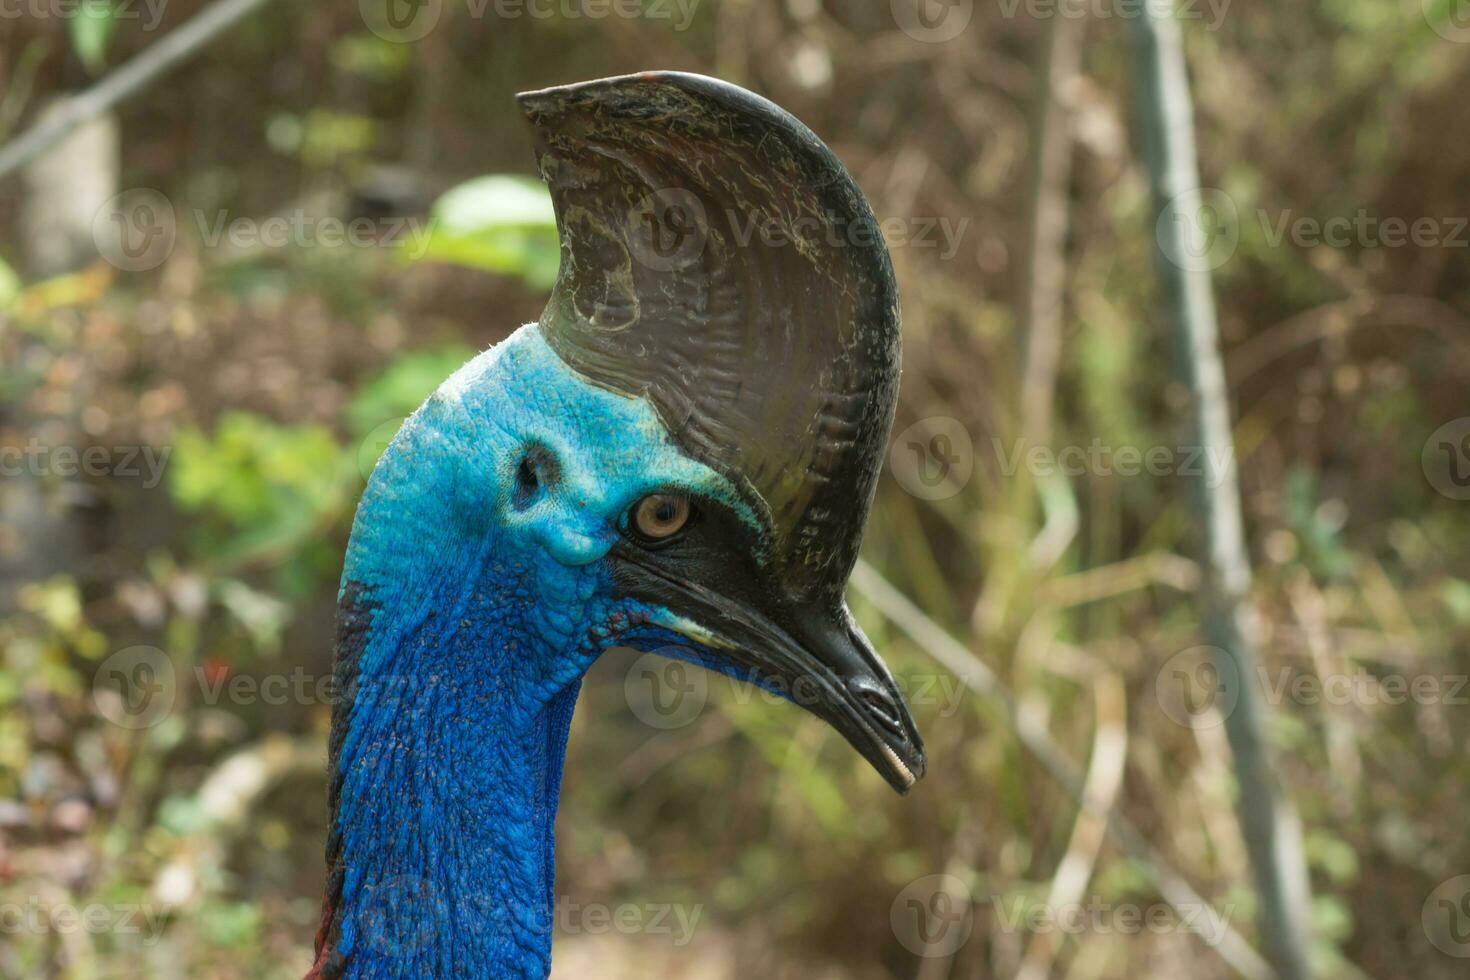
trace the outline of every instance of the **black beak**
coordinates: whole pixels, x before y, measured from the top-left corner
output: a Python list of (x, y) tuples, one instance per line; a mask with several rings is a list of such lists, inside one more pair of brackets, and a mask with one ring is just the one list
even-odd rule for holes
[(840, 600), (830, 607), (752, 600), (751, 595), (729, 595), (666, 569), (655, 557), (632, 547), (613, 551), (622, 587), (675, 613), (680, 623), (666, 626), (692, 641), (704, 660), (728, 673), (778, 692), (832, 725), (899, 793), (905, 793), (926, 771), (925, 753), (915, 722), (890, 672)]

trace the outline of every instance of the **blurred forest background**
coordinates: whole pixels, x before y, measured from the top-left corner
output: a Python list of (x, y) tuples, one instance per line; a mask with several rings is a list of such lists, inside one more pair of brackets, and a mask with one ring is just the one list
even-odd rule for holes
[[(1179, 914), (1130, 929), (1118, 911), (1162, 906), (1150, 869), (1117, 849), (1025, 749), (997, 701), (958, 682), (908, 633), (941, 626), (1016, 693), (1020, 715), (1079, 762), (1097, 805), (1116, 809), (1252, 944), (1260, 941), (1220, 704), (1171, 698), (1171, 680), (1202, 642), (1191, 433), (1156, 273), (1156, 218), (1143, 168), (1129, 3), (710, 0), (501, 4), (427, 0), (405, 21), (364, 3), (270, 4), (0, 188), (0, 942), (0, 976), (298, 978), (309, 966), (323, 876), (325, 733), (336, 579), (357, 493), (397, 422), (469, 355), (537, 317), (557, 267), (555, 231), (513, 92), (657, 66), (711, 73), (766, 94), (810, 125), (851, 169), (888, 232), (903, 299), (906, 365), (893, 451), (863, 556), (931, 620), (901, 627), (858, 590), (854, 611), (903, 679), (930, 750), (929, 776), (902, 800), (820, 722), (711, 679), (707, 705), (668, 725), (640, 699), (642, 665), (615, 652), (596, 666), (577, 710), (559, 824), (558, 895), (580, 906), (700, 909), (691, 932), (599, 927), (573, 911), (556, 950), (559, 977), (1210, 978), (1235, 974)], [(1456, 0), (1336, 0), (1283, 4), (1181, 4), (1211, 221), (1211, 251), (1242, 490), (1271, 742), (1302, 824), (1319, 976), (1434, 979), (1466, 976), (1470, 917), (1467, 734), (1470, 724), (1470, 331), (1470, 29)], [(110, 8), (28, 0), (0, 11), (0, 141), (198, 14), (203, 0), (135, 0)], [(140, 720), (107, 677), (155, 678), (165, 707)], [(1032, 913), (1060, 894), (1091, 910), (1077, 929)], [(166, 232), (128, 248), (107, 237), (116, 216)], [(944, 919), (945, 935), (904, 925), (911, 900)], [(1025, 341), (1055, 324), (1055, 362)], [(65, 923), (65, 908), (97, 914), (97, 929)]]

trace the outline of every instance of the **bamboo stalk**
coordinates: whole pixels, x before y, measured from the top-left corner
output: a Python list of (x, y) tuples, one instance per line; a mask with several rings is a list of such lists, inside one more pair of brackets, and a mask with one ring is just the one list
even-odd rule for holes
[(1134, 18), (1138, 57), (1137, 76), (1152, 192), (1159, 213), (1170, 207), (1186, 220), (1158, 221), (1155, 227), (1160, 251), (1157, 268), (1176, 342), (1176, 361), (1193, 399), (1192, 418), (1198, 447), (1207, 458), (1231, 461), (1214, 479), (1198, 481), (1194, 504), (1206, 537), (1201, 594), (1206, 640), (1215, 650), (1222, 677), (1234, 677), (1239, 687), (1237, 703), (1224, 719), (1239, 786), (1237, 811), (1260, 900), (1258, 926), (1265, 951), (1281, 980), (1306, 980), (1309, 976), (1309, 885), (1296, 814), (1278, 784), (1263, 729), (1265, 710), (1256, 684), (1258, 656), (1248, 630), (1253, 612), (1247, 596), (1252, 577), (1244, 535), (1224, 368), (1220, 355), (1215, 303), (1208, 263), (1180, 259), (1208, 254), (1198, 212), (1200, 186), (1191, 99), (1179, 24), (1172, 0), (1144, 3), (1140, 17)]

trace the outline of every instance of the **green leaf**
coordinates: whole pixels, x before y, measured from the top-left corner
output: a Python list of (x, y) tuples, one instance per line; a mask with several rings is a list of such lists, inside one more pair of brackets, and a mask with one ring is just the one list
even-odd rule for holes
[(235, 949), (249, 949), (259, 947), (263, 922), (263, 916), (260, 908), (248, 902), (222, 902), (205, 906), (199, 917), (200, 931), (206, 942), (215, 947)]
[(181, 509), (206, 515), (222, 534), (209, 550), (222, 560), (240, 560), (247, 556), (270, 553), (302, 554), (317, 540), (318, 528), (347, 508), (352, 463), (327, 430), (311, 425), (284, 426), (250, 413), (234, 412), (223, 415), (211, 436), (193, 428), (179, 433), (170, 473), (172, 497)]
[(385, 422), (409, 416), (447, 378), (476, 353), (469, 347), (457, 344), (417, 350), (398, 358), (383, 372), (362, 386), (347, 408), (348, 429), (359, 438), (365, 436)]
[(111, 0), (85, 0), (80, 5), (75, 16), (69, 21), (70, 35), (73, 48), (80, 61), (93, 76), (100, 75), (104, 67), (107, 46), (116, 24), (116, 9)]
[(445, 262), (517, 277), (533, 288), (544, 292), (554, 284), (560, 260), (554, 212), (548, 191), (540, 181), (520, 175), (494, 175), (473, 179), (446, 192), (432, 207), (429, 243), (420, 260)]

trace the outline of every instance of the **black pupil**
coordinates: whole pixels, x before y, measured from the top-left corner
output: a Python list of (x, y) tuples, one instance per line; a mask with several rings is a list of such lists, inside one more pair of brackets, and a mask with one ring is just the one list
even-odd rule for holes
[(675, 502), (669, 498), (664, 498), (657, 503), (654, 517), (656, 522), (660, 524), (666, 524), (671, 523), (676, 519), (678, 512), (678, 508)]

